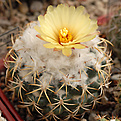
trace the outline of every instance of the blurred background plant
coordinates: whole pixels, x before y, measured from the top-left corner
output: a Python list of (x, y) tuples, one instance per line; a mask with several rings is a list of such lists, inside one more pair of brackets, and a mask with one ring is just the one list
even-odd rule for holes
[[(6, 9), (8, 10), (10, 14), (10, 18), (13, 17), (13, 8), (12, 3), (16, 1), (14, 0), (0, 0), (0, 11), (2, 11), (4, 13)], [(19, 0), (15, 0), (20, 4), (22, 4)]]
[(110, 20), (108, 24), (108, 28), (107, 35), (108, 40), (110, 40), (114, 45), (114, 47), (110, 49), (114, 50), (113, 51), (113, 56), (117, 57), (119, 57), (117, 58), (121, 60), (121, 3), (116, 3), (110, 8), (111, 10), (111, 15), (112, 13)]

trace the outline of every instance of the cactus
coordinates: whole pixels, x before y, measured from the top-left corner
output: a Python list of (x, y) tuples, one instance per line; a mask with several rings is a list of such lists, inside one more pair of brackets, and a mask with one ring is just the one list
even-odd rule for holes
[[(108, 86), (111, 83), (108, 80), (110, 76), (111, 62), (111, 53), (107, 52), (107, 43), (111, 43), (104, 39), (99, 37), (97, 29), (97, 23), (89, 18), (89, 15), (84, 13), (84, 7), (80, 6), (81, 7), (76, 8), (72, 6), (70, 7), (67, 5), (58, 5), (55, 9), (51, 6), (49, 7), (45, 16), (39, 16), (39, 22), (31, 22), (15, 41), (11, 40), (13, 45), (7, 55), (4, 61), (7, 68), (7, 75), (6, 80), (8, 81), (10, 89), (16, 93), (20, 99), (21, 103), (18, 107), (27, 108), (28, 114), (32, 114), (32, 111), (37, 111), (40, 116), (42, 120), (58, 120), (62, 119), (65, 120), (69, 120), (70, 118), (79, 119), (78, 114), (81, 115), (85, 111), (94, 108), (95, 104), (99, 102), (103, 93), (103, 88)], [(51, 36), (56, 30), (53, 31), (54, 27), (54, 24), (59, 25), (60, 23), (56, 24), (54, 18), (54, 23), (50, 24), (52, 17), (56, 14), (55, 18), (59, 21), (60, 20), (66, 20), (70, 21), (71, 25), (66, 26), (66, 28), (59, 28), (59, 34)], [(71, 19), (61, 17), (66, 14), (71, 14), (72, 19), (76, 17), (72, 22)], [(65, 13), (60, 15), (61, 19), (56, 18), (58, 14), (57, 11)], [(59, 41), (51, 40), (56, 36)], [(80, 19), (80, 15), (82, 18), (82, 23), (77, 19)], [(76, 31), (79, 34), (76, 37)], [(83, 31), (79, 30), (83, 27)], [(41, 24), (43, 20), (44, 24)], [(63, 17), (68, 17), (67, 15)], [(74, 13), (73, 15), (70, 13)], [(74, 23), (79, 22), (81, 23)]]

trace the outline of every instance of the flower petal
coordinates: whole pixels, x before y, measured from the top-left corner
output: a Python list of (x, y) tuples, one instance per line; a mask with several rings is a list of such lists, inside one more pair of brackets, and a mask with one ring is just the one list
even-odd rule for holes
[[(97, 34), (95, 33), (97, 28), (98, 28), (97, 23), (96, 21), (92, 21), (88, 23), (91, 23), (89, 24), (88, 24), (84, 27), (86, 28), (84, 28), (80, 31), (78, 33), (75, 37), (74, 39), (79, 40), (81, 40), (81, 38), (83, 39), (85, 37), (89, 35), (91, 36), (92, 35), (93, 37), (93, 33)], [(83, 41), (79, 41), (81, 42)], [(88, 25), (88, 26), (87, 27), (87, 25)]]
[[(98, 26), (97, 27), (97, 22), (93, 21), (89, 18), (89, 15), (85, 12), (85, 8), (82, 6), (80, 6), (76, 8), (73, 6), (70, 7), (69, 5), (61, 4), (56, 7), (50, 6), (48, 7), (47, 12), (44, 16), (39, 16), (38, 18), (41, 27), (35, 27), (36, 31), (38, 31), (43, 39), (44, 40), (51, 43), (49, 43), (45, 44), (44, 47), (49, 48), (54, 48), (62, 50), (62, 53), (67, 56), (70, 56), (72, 52), (71, 48), (83, 49), (87, 47), (86, 45), (79, 44), (82, 42), (86, 42), (91, 40), (95, 38), (97, 34), (96, 31), (98, 30), (96, 30)], [(63, 28), (67, 28), (68, 31), (70, 36), (69, 36), (63, 39), (66, 39), (70, 41), (67, 41), (63, 43), (60, 40), (60, 33)], [(71, 39), (69, 40), (69, 38), (71, 35)]]
[(72, 52), (71, 48), (64, 48), (63, 47), (62, 52), (65, 56), (69, 56), (73, 53)]
[(44, 16), (40, 15), (38, 16), (38, 20), (40, 23), (40, 25), (44, 22), (45, 18), (44, 20)]
[(51, 4), (47, 9), (47, 13), (51, 12), (55, 9), (54, 8)]
[(41, 33), (41, 31), (40, 27), (36, 25), (35, 27), (34, 25), (34, 29), (39, 33)]
[(80, 44), (75, 44), (73, 47), (77, 49), (83, 49), (87, 47), (87, 46)]
[(64, 47), (58, 44), (47, 43), (47, 44), (42, 45), (47, 48), (56, 48), (60, 49), (64, 48)]
[(41, 36), (45, 41), (57, 44), (59, 43), (52, 38), (47, 36)]
[(82, 38), (75, 40), (76, 43), (82, 42), (86, 42), (91, 40), (95, 38), (96, 36), (94, 33), (93, 35), (89, 35), (88, 37), (88, 35)]
[(55, 48), (55, 44), (54, 46), (52, 43), (49, 43), (42, 45), (47, 48)]

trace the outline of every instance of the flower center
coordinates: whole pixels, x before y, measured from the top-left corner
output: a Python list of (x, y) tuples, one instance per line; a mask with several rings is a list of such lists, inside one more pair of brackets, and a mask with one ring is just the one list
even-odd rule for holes
[(59, 35), (59, 42), (62, 43), (69, 43), (67, 42), (72, 41), (72, 36), (70, 32), (67, 28), (64, 28), (60, 30)]

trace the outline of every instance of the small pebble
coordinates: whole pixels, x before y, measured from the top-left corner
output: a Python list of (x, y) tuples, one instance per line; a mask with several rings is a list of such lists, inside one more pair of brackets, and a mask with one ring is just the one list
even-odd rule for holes
[(26, 14), (29, 10), (28, 6), (26, 2), (22, 2), (22, 4), (19, 4), (19, 11), (24, 14)]
[(38, 16), (30, 16), (26, 18), (30, 21), (29, 22), (37, 20), (36, 17)]
[(82, 119), (81, 121), (88, 121), (86, 119)]
[(40, 12), (43, 8), (43, 4), (39, 1), (34, 1), (31, 3), (30, 10), (32, 13), (36, 12)]
[(88, 119), (90, 120), (88, 121), (97, 121), (97, 119), (95, 119), (99, 117), (96, 115), (96, 112), (91, 112)]

